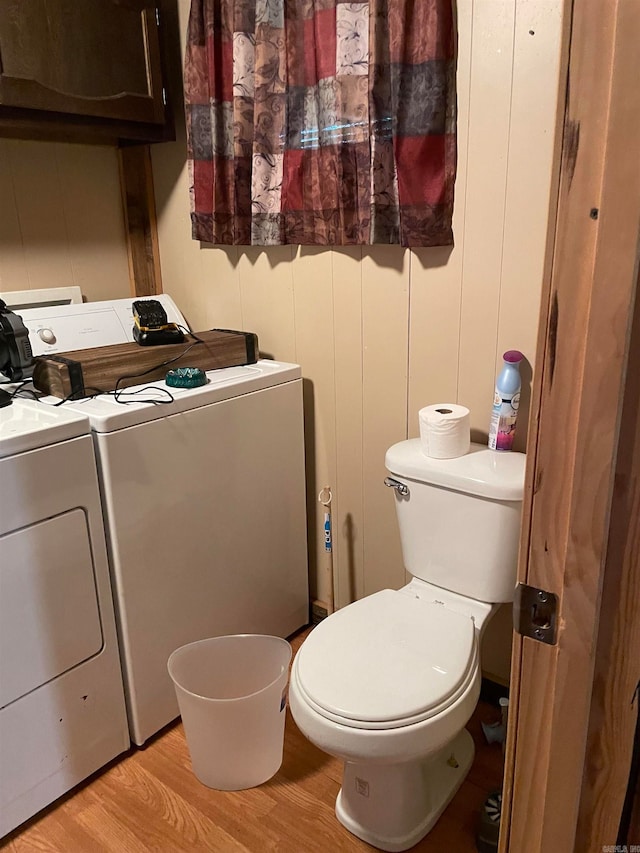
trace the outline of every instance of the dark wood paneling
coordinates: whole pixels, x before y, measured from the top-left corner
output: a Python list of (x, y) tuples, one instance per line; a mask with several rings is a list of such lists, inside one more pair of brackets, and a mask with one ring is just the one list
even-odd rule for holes
[(170, 141), (176, 139), (172, 123), (168, 121), (165, 125), (110, 120), (51, 112), (0, 106), (0, 137), (41, 141), (53, 141), (84, 144), (117, 145), (152, 143)]
[(158, 29), (154, 2), (147, 1), (95, 0), (79, 3), (75, 0), (4, 0), (0, 5), (0, 103), (6, 106), (154, 124), (164, 123), (164, 110)]

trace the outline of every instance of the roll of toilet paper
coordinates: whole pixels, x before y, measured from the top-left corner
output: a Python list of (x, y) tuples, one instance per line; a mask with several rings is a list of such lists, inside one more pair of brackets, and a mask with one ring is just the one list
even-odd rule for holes
[(428, 406), (419, 410), (419, 423), (422, 452), (427, 456), (440, 459), (454, 458), (465, 455), (470, 450), (470, 411), (465, 407), (460, 405), (447, 403)]

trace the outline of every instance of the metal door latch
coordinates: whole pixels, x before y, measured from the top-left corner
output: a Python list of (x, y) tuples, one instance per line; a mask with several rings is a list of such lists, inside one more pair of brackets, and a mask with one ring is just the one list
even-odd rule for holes
[(558, 597), (553, 593), (521, 583), (516, 588), (514, 599), (513, 614), (514, 630), (519, 634), (550, 645), (555, 645), (557, 641), (557, 611)]

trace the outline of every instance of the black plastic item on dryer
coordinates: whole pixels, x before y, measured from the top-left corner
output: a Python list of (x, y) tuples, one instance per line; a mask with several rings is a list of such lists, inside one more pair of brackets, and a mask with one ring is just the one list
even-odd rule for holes
[(24, 324), (21, 317), (10, 310), (4, 301), (0, 298), (0, 371), (12, 381), (18, 381), (31, 378), (33, 371), (34, 362), (28, 330)]

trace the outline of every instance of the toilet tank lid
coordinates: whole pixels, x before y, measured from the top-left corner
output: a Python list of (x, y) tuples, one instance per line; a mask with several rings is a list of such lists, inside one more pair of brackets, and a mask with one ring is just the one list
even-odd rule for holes
[(394, 444), (386, 453), (385, 466), (391, 474), (465, 493), (503, 501), (523, 501), (526, 454), (511, 451), (505, 452), (491, 450), (484, 445), (471, 443), (469, 452), (463, 456), (449, 459), (437, 459), (428, 457), (423, 453), (420, 439), (411, 439)]

